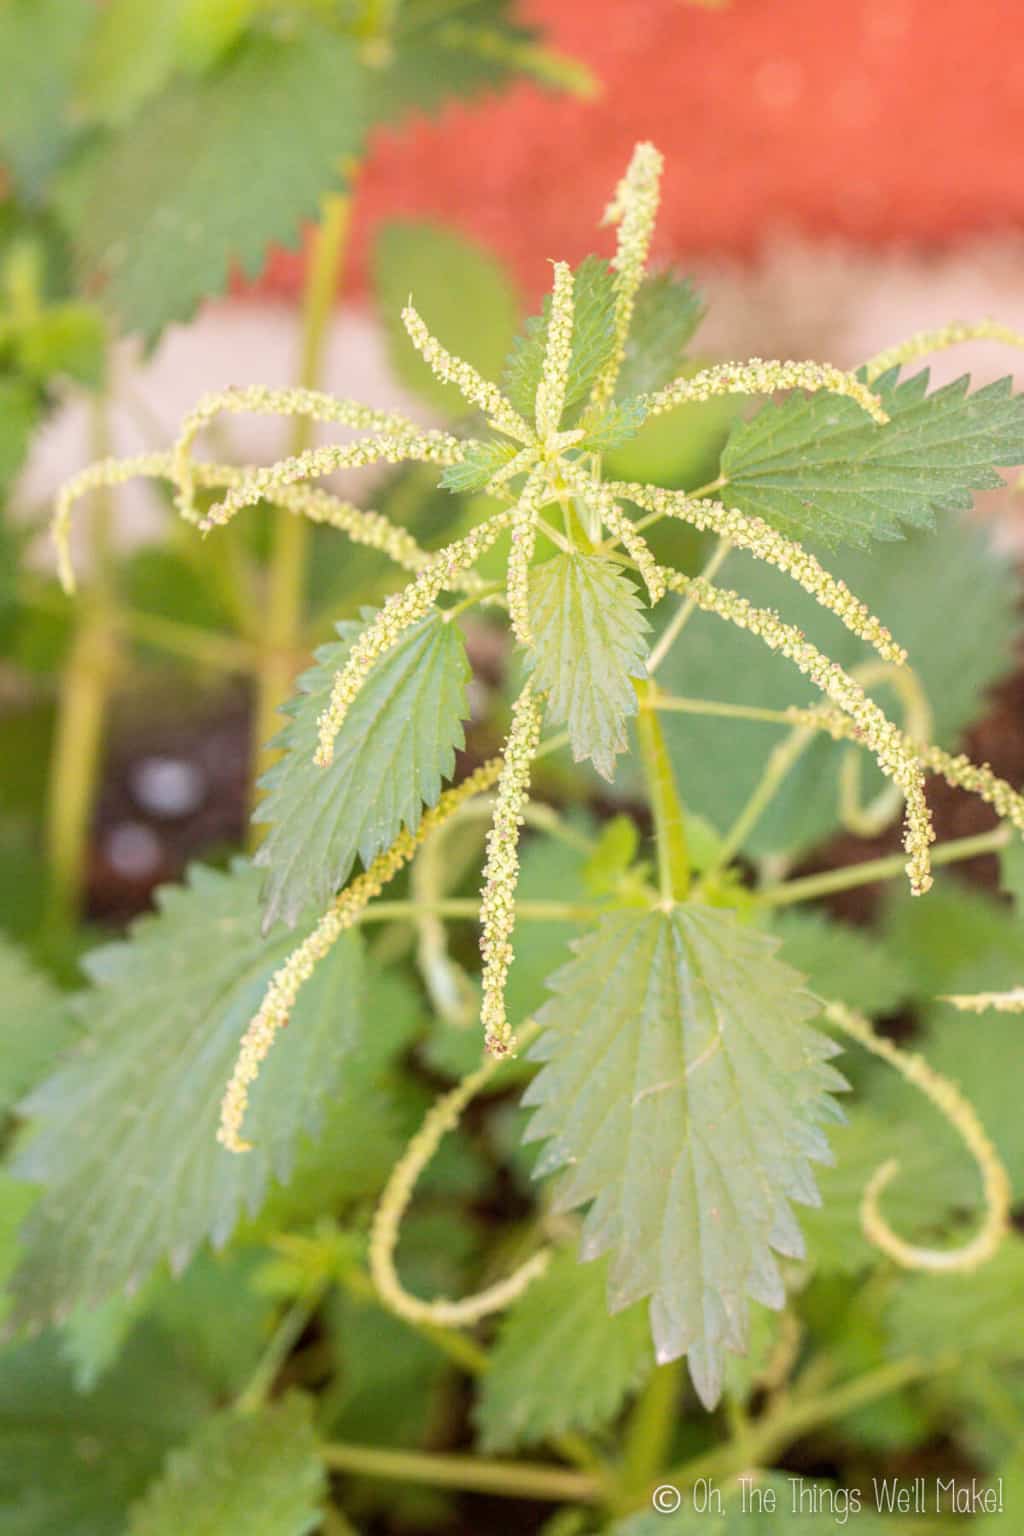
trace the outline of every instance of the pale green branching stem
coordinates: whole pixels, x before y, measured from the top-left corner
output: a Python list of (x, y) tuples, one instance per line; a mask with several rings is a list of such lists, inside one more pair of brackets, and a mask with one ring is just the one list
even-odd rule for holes
[(445, 792), (433, 809), (425, 812), (415, 833), (404, 829), (391, 847), (379, 856), (337, 898), (308, 937), (273, 975), (263, 1002), (243, 1034), (236, 1063), (222, 1100), (217, 1140), (231, 1152), (246, 1152), (252, 1145), (241, 1138), (241, 1129), (248, 1104), (249, 1091), (279, 1031), (287, 1022), (301, 988), (343, 932), (354, 926), (368, 905), (409, 860), (430, 832), (455, 812), (465, 800), (492, 787), (501, 773), (502, 759), (491, 759), (455, 788)]
[[(647, 667), (648, 676), (653, 676), (660, 666), (697, 608), (696, 600), (692, 594), (680, 600), (673, 616), (648, 656)], [(728, 539), (720, 538), (713, 552), (700, 573), (703, 580), (712, 581), (727, 557), (732, 547)]]

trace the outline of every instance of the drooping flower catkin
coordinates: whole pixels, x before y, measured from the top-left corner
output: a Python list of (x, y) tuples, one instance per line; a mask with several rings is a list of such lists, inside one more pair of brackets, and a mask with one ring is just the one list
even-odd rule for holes
[(333, 759), (334, 741), (351, 706), (378, 660), (395, 645), (403, 633), (427, 613), (442, 590), (455, 582), (463, 571), (474, 564), (508, 524), (511, 513), (503, 510), (435, 554), (406, 587), (387, 598), (376, 616), (355, 640), (344, 665), (335, 677), (329, 703), (318, 719), (318, 747), (314, 759), (318, 766), (327, 767)]
[(608, 482), (605, 487), (610, 494), (631, 501), (649, 512), (680, 519), (703, 531), (710, 531), (755, 555), (760, 560), (788, 574), (823, 607), (829, 610), (854, 634), (872, 646), (886, 661), (899, 665), (906, 661), (906, 651), (895, 642), (890, 632), (849, 589), (844, 581), (833, 577), (814, 556), (796, 542), (785, 537), (759, 517), (750, 517), (715, 500), (690, 498), (686, 493), (633, 482)]
[(758, 608), (732, 590), (715, 587), (700, 578), (687, 578), (679, 573), (665, 571), (668, 587), (692, 596), (698, 606), (757, 636), (770, 648), (787, 657), (853, 721), (855, 739), (862, 738), (875, 757), (883, 773), (899, 786), (906, 803), (904, 846), (908, 856), (907, 871), (913, 895), (923, 895), (931, 886), (929, 847), (935, 836), (924, 793), (922, 768), (904, 736), (838, 663), (829, 661), (796, 627), (783, 621), (771, 610)]
[(472, 796), (488, 791), (499, 778), (503, 759), (494, 757), (460, 784), (444, 793), (435, 807), (425, 812), (414, 834), (404, 828), (390, 848), (381, 854), (337, 898), (308, 937), (293, 952), (273, 976), (261, 1005), (243, 1034), (236, 1063), (222, 1099), (220, 1125), (216, 1138), (228, 1149), (239, 1153), (252, 1145), (240, 1137), (250, 1091), (280, 1029), (286, 1025), (301, 988), (341, 935), (357, 923), (366, 907), (409, 860), (431, 832), (449, 818)]
[(514, 1048), (514, 1037), (506, 1015), (505, 988), (513, 956), (511, 939), (515, 924), (515, 897), (519, 871), (518, 842), (529, 788), (531, 768), (538, 744), (542, 713), (538, 699), (528, 682), (516, 701), (505, 748), (492, 825), (488, 833), (480, 915), (483, 995), (482, 1012), (486, 1048), (495, 1055), (508, 1055)]
[(768, 360), (753, 358), (745, 363), (723, 363), (701, 371), (690, 378), (681, 377), (653, 394), (643, 397), (649, 415), (655, 416), (688, 402), (705, 402), (716, 396), (731, 394), (770, 394), (799, 388), (811, 392), (824, 390), (852, 399), (866, 411), (878, 425), (883, 425), (890, 420), (877, 395), (853, 375), (830, 365), (810, 361)]

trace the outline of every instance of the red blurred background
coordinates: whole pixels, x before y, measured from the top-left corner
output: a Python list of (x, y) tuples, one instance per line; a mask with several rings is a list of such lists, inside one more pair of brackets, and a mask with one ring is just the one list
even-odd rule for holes
[[(668, 0), (523, 0), (519, 14), (544, 28), (549, 43), (585, 62), (602, 85), (596, 103), (549, 94), (530, 85), (377, 135), (363, 174), (349, 284), (358, 291), (364, 284), (368, 238), (378, 220), (395, 215), (437, 217), (475, 236), (507, 258), (531, 298), (548, 284), (547, 257), (579, 259), (594, 242), (587, 237), (636, 140), (650, 137), (666, 155), (665, 195), (655, 256), (754, 255), (765, 241), (781, 234), (839, 238), (858, 245), (941, 245), (1019, 225), (1024, 218), (1024, 185), (1017, 153), (1024, 143), (1024, 11), (1017, 0), (733, 0), (722, 8)], [(292, 293), (300, 277), (302, 255), (278, 253), (271, 262), (263, 290)]]

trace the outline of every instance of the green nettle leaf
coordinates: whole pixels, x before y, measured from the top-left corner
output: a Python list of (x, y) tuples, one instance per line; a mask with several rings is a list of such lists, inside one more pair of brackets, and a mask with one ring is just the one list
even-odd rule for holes
[[(573, 336), (565, 399), (566, 411), (580, 403), (589, 392), (601, 369), (613, 353), (615, 345), (614, 317), (615, 303), (614, 275), (607, 261), (589, 255), (575, 271)], [(528, 319), (521, 335), (515, 340), (505, 366), (502, 389), (517, 411), (528, 420), (533, 420), (536, 394), (542, 376), (550, 302), (549, 296), (545, 299), (542, 314)]]
[(46, 182), (74, 133), (65, 110), (83, 43), (94, 16), (94, 7), (85, 0), (6, 0), (0, 7), (0, 59), (3, 65), (3, 89), (0, 93), (0, 156), (11, 169), (16, 186), (29, 200), (38, 200)]
[[(887, 945), (896, 947), (914, 975), (922, 995), (933, 1000), (939, 995), (1010, 989), (1024, 979), (1024, 929), (1014, 911), (951, 879), (937, 882), (927, 901), (927, 914), (910, 910), (919, 903), (895, 901), (889, 916)], [(1024, 1183), (1024, 1122), (1016, 1073), (1006, 1065), (1020, 1060), (1021, 1018), (993, 1011), (978, 1016), (962, 1013), (942, 1001), (932, 1001), (923, 1015), (927, 1032), (920, 1047), (936, 1070), (953, 1079), (975, 1107), (1018, 1191)], [(971, 1209), (978, 1200), (977, 1174), (950, 1132), (940, 1122), (931, 1135), (934, 1161), (944, 1166), (948, 1187)], [(900, 1085), (887, 1074), (878, 1085), (879, 1099), (894, 1113), (902, 1113), (908, 1101)]]
[(454, 97), (472, 97), (517, 77), (533, 74), (543, 83), (549, 83), (542, 68), (531, 68), (531, 55), (522, 48), (538, 43), (538, 33), (515, 20), (515, 0), (465, 0), (456, 9), (437, 5), (435, 0), (404, 0), (395, 17), (393, 56), (386, 67), (370, 66), (369, 110), (375, 122), (394, 119), (412, 110), (435, 112)]
[(615, 755), (627, 749), (625, 720), (637, 712), (637, 697), (631, 679), (644, 677), (649, 625), (634, 585), (615, 563), (599, 556), (561, 553), (530, 571), (530, 611), (535, 639), (527, 661), (537, 690), (548, 693), (547, 716), (554, 724), (567, 723), (575, 761), (591, 758), (597, 771), (609, 780), (614, 777)]
[(38, 391), (22, 378), (0, 378), (0, 494), (3, 494), (21, 467), (27, 453), (31, 436), (40, 415)]
[(342, 937), (303, 989), (291, 1019), (252, 1091), (247, 1127), (255, 1148), (241, 1157), (228, 1154), (215, 1141), (221, 1097), (244, 1029), (259, 1004), (269, 978), (292, 946), (287, 934), (271, 945), (259, 935), (258, 873), (239, 860), (228, 874), (194, 866), (187, 886), (162, 889), (157, 913), (137, 921), (130, 939), (95, 951), (83, 963), (94, 984), (79, 1000), (85, 1039), (60, 1068), (34, 1091), (22, 1107), (36, 1121), (18, 1149), (13, 1172), (44, 1189), (24, 1228), (25, 1255), (13, 1279), (14, 1321), (44, 1321), (140, 1284), (164, 1256), (180, 1271), (206, 1236), (221, 1246), (232, 1232), (242, 1207), (258, 1209), (272, 1176), (287, 1182), (304, 1132), (318, 1129), (325, 1106), (338, 1091), (363, 1023), (362, 939), (355, 933)]
[(142, 103), (148, 100), (167, 83), (176, 65), (183, 0), (152, 0), (143, 8), (133, 0), (107, 0), (93, 24), (81, 62), (75, 102), (84, 120), (114, 126), (124, 125)]
[(465, 237), (431, 224), (398, 220), (383, 227), (377, 236), (373, 252), (373, 279), (379, 315), (389, 335), (392, 363), (401, 381), (440, 409), (464, 414), (466, 407), (455, 386), (441, 384), (410, 342), (399, 316), (409, 296), (433, 335), (443, 337), (449, 350), (468, 361), (487, 378), (497, 377), (516, 332), (520, 309), (519, 297), (500, 262), (491, 253)]
[(1002, 1367), (1024, 1363), (1024, 1335), (1020, 1327), (1019, 1305), (1024, 1289), (1024, 1242), (1017, 1236), (1010, 1236), (993, 1259), (974, 1272), (933, 1276), (910, 1275), (896, 1288), (885, 1318), (893, 1351), (931, 1359), (968, 1342), (972, 1364), (985, 1360)]
[(463, 461), (446, 467), (441, 474), (439, 483), (452, 492), (465, 492), (483, 489), (494, 474), (514, 457), (519, 448), (519, 444), (507, 439), (489, 439), (476, 443), (467, 449)]
[(773, 922), (772, 931), (782, 940), (782, 953), (786, 962), (805, 975), (811, 990), (829, 999), (836, 999), (861, 1012), (875, 1016), (894, 1011), (911, 991), (911, 980), (895, 949), (880, 942), (877, 935), (830, 919), (818, 910), (783, 913)]
[(676, 377), (680, 370), (684, 350), (705, 314), (701, 299), (688, 278), (680, 279), (670, 271), (646, 276), (638, 291), (624, 359), (616, 387), (616, 394), (621, 399), (655, 391)]
[(613, 1314), (648, 1296), (656, 1354), (660, 1363), (686, 1354), (694, 1383), (705, 1405), (713, 1406), (721, 1391), (725, 1352), (748, 1348), (748, 1297), (778, 1309), (786, 1297), (774, 1252), (802, 1257), (805, 1246), (789, 1202), (818, 1203), (810, 1162), (831, 1160), (821, 1122), (842, 1117), (829, 1092), (846, 1086), (828, 1062), (839, 1048), (806, 1024), (818, 1009), (798, 974), (775, 958), (776, 942), (737, 923), (727, 911), (687, 905), (668, 911), (621, 911), (608, 915), (576, 947), (576, 956), (549, 983), (555, 993), (538, 1016), (547, 1029), (530, 1054), (546, 1064), (523, 1099), (536, 1108), (526, 1139), (548, 1138), (537, 1176), (560, 1171), (554, 1208), (565, 1212), (592, 1201), (584, 1223), (582, 1254), (588, 1260), (610, 1253), (608, 1301)]
[(328, 702), (333, 680), (373, 613), (365, 611), (362, 623), (348, 621), (337, 626), (340, 639), (316, 651), (316, 665), (299, 679), (299, 694), (285, 707), (292, 720), (275, 741), (285, 753), (260, 782), (266, 793), (253, 818), (273, 825), (255, 859), (267, 869), (265, 930), (281, 917), (291, 925), (310, 900), (322, 910), (349, 875), (357, 856), (366, 864), (393, 842), (403, 826), (415, 830), (424, 806), (437, 803), (443, 781), (454, 772), (455, 750), (464, 744), (462, 721), (467, 715), (466, 686), (470, 671), (461, 630), (436, 610), (404, 633), (398, 644), (378, 663), (349, 711), (335, 742), (333, 763), (326, 769), (314, 765), (318, 717)]
[(231, 53), (223, 68), (197, 82), (180, 81), (147, 106), (128, 132), (101, 140), (65, 177), (61, 197), (72, 230), (82, 282), (103, 282), (107, 300), (128, 330), (139, 330), (150, 343), (169, 322), (187, 320), (203, 297), (222, 292), (232, 266), (255, 278), (271, 242), (295, 243), (304, 220), (315, 218), (322, 193), (341, 186), (341, 163), (359, 149), (366, 120), (362, 103), (365, 77), (354, 44), (338, 34), (308, 26), (291, 40), (249, 37)]
[(902, 525), (931, 527), (935, 512), (969, 510), (974, 492), (1002, 485), (994, 465), (1011, 466), (1024, 461), (1024, 395), (1014, 396), (1009, 376), (968, 394), (969, 375), (928, 393), (928, 369), (898, 383), (898, 369), (892, 369), (872, 384), (892, 419), (879, 427), (851, 400), (824, 393), (808, 397), (793, 395), (778, 405), (770, 404), (733, 430), (722, 457), (722, 471), (728, 480), (727, 501), (794, 536), (865, 546), (873, 539), (898, 539)]
[[(107, 1536), (123, 1530), (127, 1509), (159, 1471), (163, 1457), (211, 1407), (208, 1396), (183, 1369), (174, 1348), (158, 1332), (143, 1329), (130, 1342), (121, 1361), (90, 1395), (74, 1391), (68, 1366), (60, 1355), (58, 1338), (53, 1332), (0, 1352), (0, 1498), (5, 1536)], [(195, 1529), (185, 1521), (178, 1532)]]
[(637, 435), (646, 418), (647, 408), (638, 398), (624, 401), (613, 402), (595, 419), (586, 423), (585, 430), (586, 434), (580, 444), (580, 450), (598, 453), (610, 452), (621, 447)]
[[(1006, 560), (989, 549), (985, 536), (951, 519), (930, 534), (915, 534), (877, 554), (846, 551), (828, 564), (904, 644), (933, 710), (933, 740), (949, 749), (982, 708), (985, 691), (1010, 668), (1019, 621), (1015, 577)], [(657, 674), (665, 692), (772, 708), (819, 703), (821, 696), (791, 665), (752, 638), (711, 615), (697, 613)], [(788, 733), (787, 728), (666, 713), (661, 718), (669, 750), (686, 787), (687, 803), (718, 827), (728, 827), (751, 795), (769, 750)], [(793, 856), (829, 836), (838, 825), (838, 773), (845, 749), (823, 736), (806, 750), (746, 842), (746, 852), (758, 857), (780, 852)], [(833, 659), (849, 670), (865, 660), (864, 647), (781, 574), (741, 555), (731, 556), (720, 580), (726, 580), (736, 559), (735, 575), (725, 583), (738, 586), (754, 603), (781, 611)], [(863, 796), (870, 800), (886, 783), (862, 751)], [(894, 718), (900, 718), (900, 704), (887, 685), (869, 690)], [(627, 759), (620, 776), (625, 779), (633, 759)]]
[(321, 1521), (318, 1506), (326, 1492), (326, 1480), (313, 1428), (311, 1400), (295, 1393), (284, 1400), (243, 1416), (228, 1410), (206, 1421), (186, 1446), (170, 1454), (163, 1474), (134, 1508), (128, 1526), (128, 1536), (216, 1536), (303, 1536)]
[(34, 970), (19, 949), (0, 935), (0, 993), (4, 1000), (4, 1015), (0, 1033), (0, 1114), (9, 1112), (23, 1095), (53, 1068), (55, 1058), (78, 1035), (69, 1001), (42, 975)]
[(503, 1451), (534, 1443), (569, 1430), (589, 1431), (602, 1428), (616, 1416), (624, 1401), (654, 1367), (644, 1307), (637, 1305), (609, 1319), (605, 1300), (607, 1278), (605, 1262), (581, 1266), (574, 1252), (561, 1252), (548, 1269), (504, 1317), (476, 1407), (476, 1420), (483, 1452)]

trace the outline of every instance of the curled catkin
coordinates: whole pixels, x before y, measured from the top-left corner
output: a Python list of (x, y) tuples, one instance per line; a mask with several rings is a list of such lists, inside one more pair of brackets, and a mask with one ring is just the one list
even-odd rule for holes
[(344, 665), (335, 677), (330, 700), (318, 720), (318, 745), (314, 761), (324, 768), (333, 760), (334, 741), (352, 704), (361, 690), (377, 661), (395, 645), (403, 633), (429, 611), (441, 590), (451, 586), (467, 568), (473, 565), (509, 522), (510, 514), (503, 510), (475, 528), (467, 535), (437, 552), (401, 592), (389, 596), (373, 620), (356, 639)]
[(889, 418), (876, 394), (854, 375), (830, 365), (809, 361), (771, 360), (752, 358), (746, 364), (724, 363), (701, 371), (690, 378), (679, 378), (655, 393), (643, 398), (649, 415), (658, 415), (685, 403), (705, 402), (716, 396), (732, 394), (769, 394), (799, 388), (811, 392), (824, 390), (852, 399), (866, 411), (877, 424), (886, 424)]
[(516, 701), (505, 749), (492, 824), (488, 834), (480, 915), (483, 995), (482, 1010), (486, 1049), (496, 1056), (505, 1056), (516, 1047), (506, 1013), (504, 992), (513, 955), (511, 939), (515, 923), (515, 897), (519, 871), (518, 842), (528, 795), (532, 762), (537, 750), (541, 721), (541, 707), (528, 682)]
[(171, 464), (170, 455), (155, 453), (125, 459), (109, 458), (96, 462), (63, 484), (58, 493), (50, 530), (56, 554), (59, 578), (65, 592), (72, 594), (76, 585), (70, 550), (71, 512), (77, 500), (97, 490), (122, 485), (136, 478), (169, 478)]
[(880, 1196), (898, 1171), (898, 1162), (890, 1159), (878, 1168), (865, 1189), (861, 1206), (862, 1227), (868, 1239), (903, 1268), (934, 1272), (969, 1272), (995, 1256), (1008, 1230), (1012, 1194), (1009, 1178), (972, 1105), (963, 1096), (955, 1084), (935, 1071), (920, 1055), (907, 1053), (876, 1033), (868, 1020), (838, 1002), (829, 1002), (824, 1010), (827, 1019), (877, 1057), (892, 1065), (905, 1079), (925, 1095), (959, 1135), (977, 1162), (982, 1181), (986, 1215), (974, 1238), (959, 1249), (931, 1249), (911, 1244), (894, 1232), (880, 1212)]
[(230, 1151), (243, 1153), (252, 1145), (241, 1138), (241, 1130), (249, 1099), (249, 1093), (280, 1029), (287, 1023), (301, 988), (341, 935), (357, 923), (367, 906), (410, 859), (429, 834), (456, 812), (467, 799), (492, 787), (501, 772), (502, 760), (496, 757), (483, 765), (459, 785), (443, 794), (435, 807), (425, 812), (414, 834), (404, 829), (394, 843), (340, 894), (305, 941), (296, 948), (272, 978), (261, 1005), (244, 1032), (235, 1066), (222, 1099), (218, 1141)]
[(872, 646), (884, 660), (900, 666), (907, 660), (906, 651), (895, 642), (890, 632), (849, 589), (844, 581), (833, 577), (816, 558), (796, 542), (785, 537), (759, 517), (750, 517), (717, 501), (691, 498), (682, 492), (637, 483), (613, 482), (605, 485), (610, 494), (631, 501), (649, 512), (680, 519), (703, 531), (711, 531), (790, 576), (822, 606), (834, 614), (851, 632)]
[[(504, 1058), (492, 1057), (435, 1102), (393, 1171), (373, 1218), (369, 1254), (370, 1270), (381, 1299), (390, 1310), (413, 1323), (450, 1327), (465, 1327), (509, 1306), (549, 1266), (551, 1249), (540, 1249), (509, 1275), (473, 1295), (455, 1301), (441, 1296), (428, 1302), (412, 1295), (402, 1286), (394, 1263), (401, 1222), (410, 1202), (417, 1179), (435, 1153), (445, 1133), (454, 1129), (466, 1105), (493, 1076)], [(523, 1044), (535, 1038), (539, 1027), (532, 1021), (522, 1031)]]

